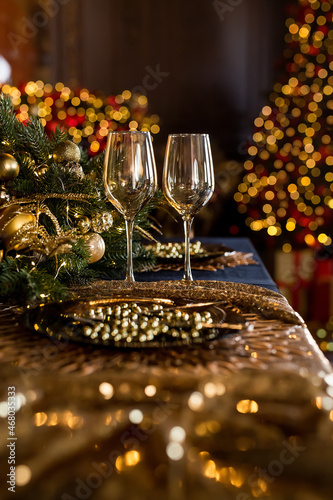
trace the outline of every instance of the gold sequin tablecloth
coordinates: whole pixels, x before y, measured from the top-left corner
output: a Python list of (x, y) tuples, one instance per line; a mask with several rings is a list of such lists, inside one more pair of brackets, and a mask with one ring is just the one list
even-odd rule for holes
[(197, 282), (195, 287), (186, 288), (179, 282), (174, 282), (137, 283), (133, 289), (124, 289), (123, 282), (103, 282), (75, 290), (76, 297), (88, 300), (124, 293), (147, 298), (177, 296), (190, 300), (220, 300), (241, 313), (248, 324), (243, 330), (203, 344), (183, 347), (128, 350), (76, 345), (59, 338), (50, 339), (31, 332), (21, 326), (17, 309), (3, 306), (0, 313), (1, 429), (1, 498), (14, 497), (7, 489), (8, 457), (8, 424), (4, 410), (8, 387), (15, 387), (17, 398), (16, 427), (16, 498), (54, 500), (91, 498), (100, 500), (201, 499), (249, 500), (253, 498), (271, 498), (275, 500), (331, 500), (331, 473), (333, 461), (333, 379), (330, 366), (318, 348), (302, 320), (279, 294), (256, 286), (211, 281)]

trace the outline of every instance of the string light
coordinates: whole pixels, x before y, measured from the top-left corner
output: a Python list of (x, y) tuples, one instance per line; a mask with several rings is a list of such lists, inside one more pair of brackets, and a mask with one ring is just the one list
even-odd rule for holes
[(155, 114), (148, 116), (148, 97), (138, 94), (132, 94), (129, 90), (125, 90), (120, 94), (107, 96), (100, 92), (96, 96), (87, 89), (72, 90), (61, 82), (53, 85), (39, 81), (30, 81), (18, 88), (7, 84), (0, 86), (2, 92), (11, 96), (18, 117), (23, 123), (29, 119), (29, 113), (39, 117), (47, 133), (51, 134), (58, 125), (67, 128), (72, 141), (87, 147), (91, 157), (104, 150), (109, 130), (136, 130), (149, 131), (155, 135), (159, 133), (159, 116)]

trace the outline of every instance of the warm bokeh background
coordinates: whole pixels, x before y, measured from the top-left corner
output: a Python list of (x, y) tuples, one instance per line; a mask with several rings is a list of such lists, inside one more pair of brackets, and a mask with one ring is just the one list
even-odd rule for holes
[[(153, 134), (158, 168), (161, 173), (167, 135), (172, 132), (209, 132), (212, 144), (217, 188), (212, 201), (196, 218), (194, 229), (197, 236), (250, 236), (262, 255), (270, 271), (294, 307), (311, 322), (324, 351), (333, 351), (332, 242), (331, 215), (333, 204), (331, 193), (333, 185), (331, 140), (332, 78), (332, 0), (230, 0), (205, 2), (201, 0), (149, 0), (118, 2), (111, 0), (13, 0), (2, 2), (0, 17), (0, 54), (11, 66), (10, 83), (25, 92), (27, 82), (34, 81), (58, 85), (59, 94), (72, 88), (80, 98), (83, 89), (96, 95), (101, 91), (107, 96), (125, 101), (133, 115), (132, 101), (126, 99), (126, 95), (145, 94), (148, 100), (148, 111), (144, 100), (138, 103), (137, 121), (140, 127), (147, 126)], [(161, 212), (159, 216), (166, 235), (183, 232), (180, 225)], [(90, 136), (90, 151), (94, 154), (103, 149), (103, 135)], [(67, 125), (73, 128), (73, 140), (78, 143), (88, 141), (89, 132), (83, 136), (76, 132), (77, 123), (69, 118)], [(0, 60), (0, 83), (4, 83), (6, 68)], [(55, 115), (47, 124), (52, 127), (58, 119)], [(30, 86), (28, 96), (39, 91)]]
[[(51, 1), (52, 7), (41, 15), (43, 2), (32, 0), (13, 0), (4, 2), (1, 14), (0, 53), (12, 64), (12, 82), (16, 85), (24, 81), (41, 79), (50, 83), (62, 82), (70, 87), (86, 87), (93, 91), (102, 90), (108, 94), (120, 93), (124, 90), (145, 87), (151, 110), (161, 116), (162, 124), (159, 143), (163, 146), (167, 134), (172, 131), (205, 131), (210, 133), (213, 141), (229, 155), (234, 157), (239, 146), (252, 131), (253, 121), (272, 86), (283, 44), (284, 22), (283, 1), (245, 0), (225, 12), (218, 9), (218, 3), (196, 0), (179, 2), (175, 0), (156, 2), (152, 0), (121, 2), (106, 0), (85, 0)], [(159, 68), (162, 76), (152, 74)]]

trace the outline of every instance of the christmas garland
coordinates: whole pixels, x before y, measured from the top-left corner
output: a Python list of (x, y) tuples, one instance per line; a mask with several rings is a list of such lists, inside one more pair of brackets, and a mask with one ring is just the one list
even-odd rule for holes
[[(23, 123), (16, 115), (11, 97), (2, 93), (0, 99), (0, 300), (15, 298), (16, 302), (31, 302), (63, 299), (69, 295), (69, 286), (100, 278), (115, 279), (122, 277), (126, 258), (126, 238), (123, 218), (113, 208), (104, 195), (102, 179), (103, 153), (90, 158), (87, 150), (81, 151), (77, 144), (69, 140), (67, 130), (56, 128), (48, 138), (40, 118), (30, 115)], [(148, 216), (149, 212), (156, 204), (156, 199), (136, 217), (133, 244), (134, 265), (136, 270), (150, 269), (154, 262), (154, 256), (141, 245), (141, 235), (150, 236), (149, 230), (154, 226)]]

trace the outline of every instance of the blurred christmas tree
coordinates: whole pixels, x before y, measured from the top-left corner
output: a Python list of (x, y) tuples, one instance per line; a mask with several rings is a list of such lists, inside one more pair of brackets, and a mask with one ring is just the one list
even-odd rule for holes
[(239, 186), (235, 198), (240, 213), (247, 214), (246, 224), (254, 231), (267, 231), (268, 237), (278, 237), (283, 249), (288, 252), (294, 247), (307, 246), (313, 248), (332, 245), (333, 235), (333, 151), (331, 137), (333, 98), (333, 77), (331, 73), (333, 62), (332, 0), (300, 0), (289, 4), (286, 24), (288, 31), (285, 37), (286, 47), (284, 52), (285, 68), (278, 83), (274, 84), (274, 90), (269, 96), (270, 104), (263, 107), (259, 117), (255, 121), (256, 130), (253, 136), (254, 142), (249, 145), (248, 152), (252, 158), (245, 162), (246, 174)]

